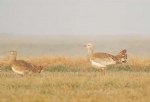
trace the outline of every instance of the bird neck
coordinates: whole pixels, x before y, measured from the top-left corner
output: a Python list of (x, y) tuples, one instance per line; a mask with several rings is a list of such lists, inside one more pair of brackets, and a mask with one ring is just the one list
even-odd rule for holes
[(92, 56), (93, 52), (93, 49), (88, 49), (87, 59), (90, 60)]
[(17, 54), (13, 54), (15, 55), (11, 55), (10, 60), (10, 64), (13, 64), (16, 60)]

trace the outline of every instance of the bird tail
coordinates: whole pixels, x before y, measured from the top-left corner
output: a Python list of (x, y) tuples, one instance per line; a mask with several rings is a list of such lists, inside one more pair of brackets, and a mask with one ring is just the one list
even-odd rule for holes
[(122, 63), (126, 63), (127, 61), (127, 56), (126, 52), (127, 52), (125, 48), (124, 50), (123, 50), (117, 55), (116, 56), (119, 62)]
[(43, 71), (43, 67), (41, 66), (39, 66), (33, 65), (34, 69), (33, 73), (34, 72), (41, 73)]

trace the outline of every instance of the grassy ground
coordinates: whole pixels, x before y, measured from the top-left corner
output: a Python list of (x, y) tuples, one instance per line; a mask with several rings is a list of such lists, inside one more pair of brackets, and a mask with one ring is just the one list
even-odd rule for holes
[(36, 74), (28, 75), (21, 77), (18, 75), (16, 75), (10, 71), (6, 71), (8, 72), (2, 72), (0, 76), (1, 83), (0, 86), (0, 96), (1, 102), (55, 102), (111, 102), (149, 102), (150, 98), (149, 96), (150, 92), (150, 73), (144, 72), (130, 72), (124, 71), (112, 72), (108, 71), (105, 77), (100, 75), (101, 74), (97, 71), (93, 71), (81, 72), (83, 71), (75, 72), (55, 72), (47, 71), (40, 74)]
[(9, 65), (3, 65), (7, 62), (8, 58), (0, 59), (1, 65), (2, 65), (0, 75), (0, 96), (1, 102), (59, 102), (115, 102), (149, 102), (150, 98), (149, 96), (150, 94), (150, 58), (135, 57), (129, 58), (127, 64), (118, 65), (112, 66), (108, 66), (106, 69), (106, 75), (104, 76), (100, 75), (100, 71), (90, 66), (84, 57), (75, 58), (71, 58), (66, 56), (59, 56), (55, 57), (49, 56), (41, 56), (43, 57), (22, 58), (22, 59), (35, 64), (42, 65), (44, 69), (43, 73), (39, 74), (26, 75), (22, 77), (12, 72)]

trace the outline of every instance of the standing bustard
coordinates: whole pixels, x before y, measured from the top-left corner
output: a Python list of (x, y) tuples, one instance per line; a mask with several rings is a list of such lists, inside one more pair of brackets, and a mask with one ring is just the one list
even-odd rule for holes
[(42, 66), (37, 66), (27, 62), (23, 60), (16, 60), (17, 55), (17, 51), (12, 51), (14, 50), (10, 51), (11, 55), (10, 60), (11, 67), (14, 72), (18, 74), (23, 75), (27, 73), (42, 73), (40, 72), (44, 69), (43, 68)]
[(93, 44), (89, 43), (89, 44), (84, 45), (88, 50), (87, 58), (90, 62), (92, 66), (101, 70), (103, 75), (105, 75), (105, 69), (104, 69), (106, 66), (107, 65), (117, 64), (126, 63), (127, 57), (126, 50), (122, 50), (118, 55), (114, 56), (110, 54), (106, 53), (96, 52), (98, 53), (93, 53), (94, 48)]

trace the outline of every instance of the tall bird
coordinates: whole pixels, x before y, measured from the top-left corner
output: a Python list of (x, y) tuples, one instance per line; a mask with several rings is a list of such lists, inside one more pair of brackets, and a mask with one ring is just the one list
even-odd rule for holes
[(102, 74), (105, 75), (105, 68), (107, 65), (111, 65), (116, 64), (126, 63), (127, 57), (126, 51), (127, 52), (126, 50), (122, 50), (119, 54), (115, 56), (107, 53), (100, 53), (102, 52), (93, 53), (94, 48), (93, 44), (89, 43), (85, 45), (84, 45), (88, 50), (87, 58), (90, 62), (92, 66), (96, 68), (101, 70)]
[(40, 72), (44, 69), (43, 68), (42, 66), (37, 66), (27, 62), (23, 60), (16, 60), (17, 55), (17, 51), (12, 51), (14, 50), (10, 51), (11, 55), (10, 60), (10, 64), (13, 71), (18, 74), (23, 75), (27, 73), (42, 73)]

